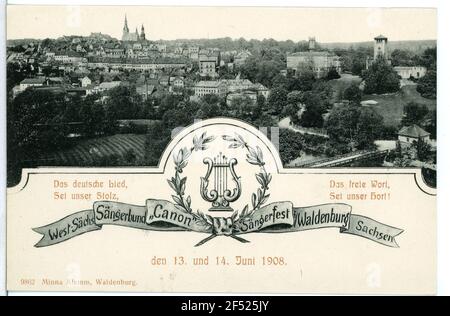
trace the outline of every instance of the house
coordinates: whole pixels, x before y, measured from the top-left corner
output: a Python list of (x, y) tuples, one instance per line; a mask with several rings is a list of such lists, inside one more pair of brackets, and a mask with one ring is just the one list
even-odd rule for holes
[(304, 69), (312, 70), (316, 78), (322, 78), (326, 76), (330, 70), (334, 69), (340, 74), (342, 70), (341, 63), (339, 57), (336, 55), (327, 51), (316, 51), (316, 45), (315, 38), (309, 38), (309, 51), (298, 52), (287, 55), (287, 69), (289, 69), (296, 73), (300, 72)]
[(265, 99), (267, 99), (269, 95), (269, 89), (265, 87), (265, 86), (260, 83), (255, 83), (252, 88), (252, 89), (256, 90), (257, 94), (260, 95), (264, 96)]
[(409, 79), (411, 78), (418, 79), (424, 76), (425, 76), (426, 72), (427, 72), (427, 68), (422, 66), (397, 66), (393, 68), (402, 79)]
[(42, 86), (45, 84), (46, 80), (44, 77), (41, 77), (37, 78), (27, 78), (21, 81), (19, 85), (19, 90), (18, 88), (19, 93), (24, 91), (25, 90), (30, 87)]
[(119, 86), (121, 85), (121, 81), (112, 81), (110, 82), (103, 82), (101, 83), (97, 86), (92, 89), (88, 89), (86, 90), (86, 94), (97, 93), (102, 93)]
[(60, 62), (66, 64), (79, 64), (84, 62), (85, 60), (81, 54), (74, 52), (71, 51), (67, 52), (59, 52), (55, 54), (54, 59), (55, 61)]
[(244, 64), (247, 59), (248, 58), (252, 56), (252, 54), (247, 50), (240, 52), (234, 57), (234, 64), (238, 66)]
[(240, 100), (243, 100), (248, 99), (252, 105), (255, 105), (257, 102), (257, 93), (252, 91), (242, 91), (244, 92), (240, 92), (232, 93), (228, 94), (226, 98), (226, 104), (229, 106), (233, 105), (233, 102)]
[(46, 80), (46, 84), (49, 85), (63, 85), (64, 83), (64, 79), (60, 77), (50, 77)]
[(308, 68), (312, 70), (316, 78), (321, 78), (326, 77), (330, 70), (335, 69), (339, 73), (341, 73), (341, 64), (338, 56), (325, 51), (309, 51), (305, 52), (300, 52), (294, 53), (287, 55), (287, 69), (292, 70), (295, 74), (302, 71), (302, 69), (308, 69)]
[(254, 85), (253, 84), (250, 80), (246, 79), (240, 79), (240, 78), (239, 74), (236, 79), (225, 79), (221, 80), (227, 87), (227, 92), (234, 93), (232, 92), (237, 92), (251, 89)]
[(216, 69), (219, 64), (219, 54), (211, 55), (201, 54), (203, 55), (199, 55), (198, 59), (199, 67), (199, 71), (201, 76), (207, 76), (214, 77), (218, 76)]
[(225, 95), (226, 91), (226, 85), (222, 82), (217, 80), (213, 80), (211, 81), (201, 81), (197, 82), (194, 86), (194, 95), (197, 97), (202, 97), (209, 94), (217, 95), (221, 96)]
[(184, 88), (184, 78), (179, 76), (175, 76), (177, 77), (170, 77), (170, 85), (177, 88)]
[(79, 79), (81, 83), (82, 88), (83, 87), (86, 87), (92, 84), (92, 80), (87, 76), (84, 77), (80, 79)]
[(414, 125), (402, 127), (398, 133), (398, 140), (402, 143), (411, 144), (415, 141), (417, 141), (420, 139), (428, 143), (430, 142), (430, 133), (427, 132), (420, 127), (414, 124)]
[(142, 83), (144, 84), (137, 85), (136, 87), (136, 91), (141, 97), (142, 95), (143, 100), (147, 100), (148, 98), (156, 89), (154, 85), (150, 85), (147, 83)]
[(168, 86), (169, 84), (169, 79), (170, 77), (166, 75), (162, 75), (159, 79), (159, 84), (163, 86)]

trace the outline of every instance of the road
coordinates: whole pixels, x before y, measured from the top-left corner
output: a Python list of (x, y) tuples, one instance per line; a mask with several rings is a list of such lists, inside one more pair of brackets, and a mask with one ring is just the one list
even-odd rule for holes
[(298, 132), (302, 134), (307, 134), (319, 136), (326, 138), (329, 138), (329, 136), (323, 133), (311, 131), (306, 129), (303, 129), (299, 127), (295, 127), (291, 125), (291, 121), (289, 117), (286, 117), (279, 121), (278, 126), (278, 127), (292, 130), (296, 132)]
[(347, 163), (362, 159), (366, 159), (370, 157), (387, 154), (388, 150), (374, 150), (372, 151), (364, 151), (356, 152), (344, 155), (340, 157), (336, 157), (336, 159), (330, 159), (314, 162), (306, 166), (308, 167), (319, 168), (323, 167), (336, 166), (341, 166)]

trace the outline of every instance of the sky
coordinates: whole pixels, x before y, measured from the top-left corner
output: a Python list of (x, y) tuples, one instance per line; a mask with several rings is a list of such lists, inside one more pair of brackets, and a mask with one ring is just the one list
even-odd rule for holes
[(310, 36), (315, 36), (318, 42), (350, 42), (371, 41), (375, 36), (382, 34), (388, 37), (390, 41), (409, 40), (436, 39), (436, 10), (421, 8), (414, 9), (404, 8), (375, 9), (363, 8), (280, 8), (254, 7), (178, 7), (134, 6), (50, 6), (8, 5), (7, 10), (7, 39), (32, 38), (55, 38), (65, 35), (88, 35), (92, 32), (101, 32), (120, 39), (122, 32), (125, 13), (128, 18), (128, 25), (131, 31), (144, 24), (147, 39), (154, 40), (163, 39), (167, 40), (229, 37), (234, 38), (256, 39), (273, 38), (277, 40), (291, 40), (296, 41), (305, 40)]

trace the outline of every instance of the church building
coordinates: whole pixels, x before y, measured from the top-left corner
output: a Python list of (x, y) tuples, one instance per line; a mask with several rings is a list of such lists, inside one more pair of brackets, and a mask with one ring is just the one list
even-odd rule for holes
[(128, 25), (127, 18), (125, 14), (124, 26), (123, 27), (122, 41), (127, 42), (147, 41), (146, 40), (144, 27), (142, 24), (141, 28), (141, 32), (139, 35), (137, 27), (134, 32), (130, 32)]

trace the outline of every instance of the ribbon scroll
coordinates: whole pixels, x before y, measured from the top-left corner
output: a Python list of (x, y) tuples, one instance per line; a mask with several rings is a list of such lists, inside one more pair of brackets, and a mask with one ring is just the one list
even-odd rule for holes
[(294, 207), (292, 202), (275, 202), (260, 208), (239, 218), (227, 217), (214, 217), (196, 214), (187, 212), (178, 206), (168, 201), (155, 199), (148, 199), (145, 206), (140, 206), (117, 202), (107, 201), (99, 201), (95, 202), (92, 209), (80, 211), (47, 225), (32, 230), (42, 235), (41, 239), (34, 247), (44, 247), (57, 244), (85, 233), (102, 229), (102, 225), (116, 225), (145, 230), (162, 231), (192, 231), (210, 234), (210, 236), (199, 242), (196, 247), (219, 235), (229, 236), (242, 242), (248, 242), (240, 236), (249, 233), (290, 233), (314, 229), (338, 228), (341, 233), (363, 237), (389, 247), (399, 247), (395, 239), (404, 230), (386, 225), (367, 217), (351, 213), (351, 206), (347, 204), (327, 204), (305, 207)]

